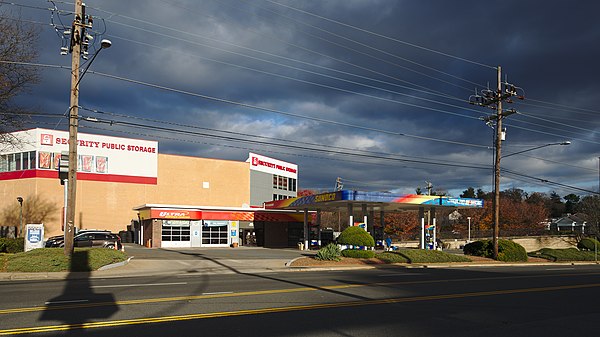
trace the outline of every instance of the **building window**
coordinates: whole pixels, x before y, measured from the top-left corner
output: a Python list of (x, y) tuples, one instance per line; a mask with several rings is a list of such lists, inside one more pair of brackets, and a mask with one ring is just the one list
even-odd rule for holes
[(288, 190), (291, 191), (295, 192), (296, 190), (296, 179), (292, 178), (288, 178)]
[(277, 175), (273, 175), (273, 189), (277, 189), (278, 185), (278, 177)]
[(8, 170), (8, 155), (0, 155), (0, 172), (7, 172)]
[(0, 155), (0, 172), (4, 172), (33, 169), (36, 169), (36, 151), (31, 151), (30, 152), (14, 153), (12, 154)]
[(37, 168), (36, 163), (36, 153), (35, 151), (31, 151), (30, 153), (29, 151), (29, 164), (30, 164), (29, 168), (31, 169), (35, 169)]

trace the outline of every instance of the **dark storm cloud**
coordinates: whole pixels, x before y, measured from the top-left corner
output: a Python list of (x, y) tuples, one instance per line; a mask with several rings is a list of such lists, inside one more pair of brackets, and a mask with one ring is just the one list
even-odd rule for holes
[[(81, 123), (84, 131), (160, 140), (161, 152), (245, 161), (248, 150), (299, 164), (301, 187), (332, 188), (337, 176), (348, 180), (347, 187), (371, 190), (396, 190), (409, 193), (427, 180), (455, 195), (470, 186), (490, 190), (492, 130), (477, 118), (495, 111), (466, 104), (469, 96), (487, 86), (496, 87), (496, 70), (491, 68), (501, 64), (508, 81), (522, 87), (530, 100), (510, 105), (524, 114), (513, 115), (506, 120), (505, 154), (569, 138), (574, 143), (568, 147), (554, 146), (527, 153), (536, 157), (516, 156), (505, 159), (506, 169), (587, 189), (596, 189), (600, 120), (597, 75), (600, 31), (594, 16), (600, 6), (592, 2), (530, 1), (366, 1), (244, 1), (240, 0), (190, 1), (174, 0), (135, 2), (87, 0), (88, 12), (96, 16), (95, 29), (105, 33), (95, 39), (110, 38), (114, 46), (100, 53), (90, 70), (165, 87), (161, 89), (89, 73), (81, 84), (81, 105), (91, 109), (163, 121), (143, 123), (165, 126), (192, 132), (225, 131), (256, 142), (247, 143), (113, 124)], [(43, 82), (19, 102), (62, 114), (68, 105), (69, 70), (43, 69)], [(39, 47), (40, 62), (70, 67), (70, 57), (59, 56), (60, 38), (47, 26), (43, 27)], [(556, 187), (507, 174), (503, 179), (507, 186), (546, 192)], [(49, 23), (49, 11), (20, 8), (23, 18)], [(215, 101), (197, 94), (248, 104), (281, 112), (277, 113)], [(339, 154), (358, 150), (367, 151), (371, 156), (401, 158), (410, 162)], [(128, 122), (132, 119), (84, 111), (89, 116)], [(47, 8), (45, 0), (27, 0), (18, 3)], [(300, 148), (279, 148), (270, 144), (292, 144)], [(61, 9), (71, 11), (72, 5), (56, 4)], [(330, 151), (309, 151), (301, 148), (316, 147)], [(435, 166), (427, 162), (447, 163), (455, 166)], [(459, 165), (490, 167), (486, 171)], [(73, 17), (64, 14), (61, 21), (69, 23)], [(291, 6), (314, 15), (287, 8)]]

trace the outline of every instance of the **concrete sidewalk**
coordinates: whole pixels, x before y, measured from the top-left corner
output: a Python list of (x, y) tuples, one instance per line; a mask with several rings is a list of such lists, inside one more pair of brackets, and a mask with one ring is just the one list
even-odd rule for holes
[(105, 266), (96, 271), (88, 272), (44, 272), (32, 273), (12, 272), (0, 273), (0, 280), (40, 280), (49, 279), (104, 278), (169, 275), (210, 274), (233, 274), (264, 273), (291, 270), (286, 265), (290, 260), (300, 257), (313, 255), (317, 252), (308, 252), (295, 249), (269, 249), (260, 247), (218, 248), (205, 248), (169, 249), (149, 248), (132, 244), (125, 244), (125, 250), (130, 257), (127, 261)]
[(316, 251), (301, 251), (290, 249), (267, 249), (259, 247), (251, 247), (231, 249), (227, 248), (177, 249), (151, 249), (136, 245), (127, 244), (126, 250), (130, 256), (129, 260), (103, 267), (99, 270), (90, 272), (57, 272), (23, 273), (16, 272), (0, 273), (0, 281), (17, 280), (69, 279), (92, 278), (114, 278), (144, 276), (177, 275), (210, 274), (252, 274), (278, 272), (342, 270), (383, 268), (450, 268), (536, 266), (592, 265), (596, 262), (570, 262), (566, 263), (544, 262), (505, 263), (496, 261), (461, 263), (398, 264), (368, 265), (328, 265), (320, 266), (288, 267), (289, 263), (297, 258), (314, 255)]

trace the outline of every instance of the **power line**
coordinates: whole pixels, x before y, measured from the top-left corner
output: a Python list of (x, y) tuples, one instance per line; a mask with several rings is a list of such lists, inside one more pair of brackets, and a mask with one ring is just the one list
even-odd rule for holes
[(423, 50), (458, 60), (477, 65), (491, 69), (496, 69), (496, 67), (484, 64), (479, 62), (456, 56), (446, 53), (411, 43), (377, 33), (351, 25), (306, 11), (298, 9), (294, 7), (286, 5), (270, 0), (266, 0), (267, 2), (290, 9), (296, 11), (312, 16), (350, 28), (372, 35), (391, 41), (399, 43)]

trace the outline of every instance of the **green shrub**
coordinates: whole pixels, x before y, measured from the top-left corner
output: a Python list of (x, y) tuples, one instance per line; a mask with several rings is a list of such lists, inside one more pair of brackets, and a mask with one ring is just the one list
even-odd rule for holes
[(340, 259), (341, 251), (337, 245), (333, 243), (331, 243), (326, 246), (320, 249), (317, 253), (315, 257), (318, 260), (339, 261)]
[(342, 256), (352, 258), (372, 258), (375, 256), (375, 252), (370, 250), (359, 250), (347, 249), (342, 251)]
[[(600, 250), (600, 242), (597, 240), (593, 238), (583, 238), (578, 242), (577, 246), (580, 250), (589, 251), (595, 251), (595, 249), (596, 249)], [(597, 248), (594, 247), (596, 246)]]
[(339, 236), (337, 240), (338, 243), (345, 245), (373, 247), (375, 244), (373, 237), (367, 232), (363, 228), (352, 226), (354, 227), (349, 227), (344, 230)]
[(490, 240), (478, 240), (480, 241), (475, 241), (468, 244), (464, 246), (463, 251), (465, 255), (478, 256), (491, 256), (493, 247)]
[[(527, 252), (521, 245), (509, 240), (498, 240), (498, 260), (508, 262), (523, 262), (527, 261)], [(490, 240), (481, 240), (465, 245), (463, 252), (467, 255), (480, 256), (488, 258), (493, 258), (493, 242)]]
[(0, 252), (9, 253), (13, 254), (16, 253), (23, 252), (24, 250), (24, 238), (0, 238)]
[(498, 245), (498, 260), (508, 262), (526, 262), (528, 259), (527, 253), (524, 247), (512, 241), (508, 240), (499, 240)]

